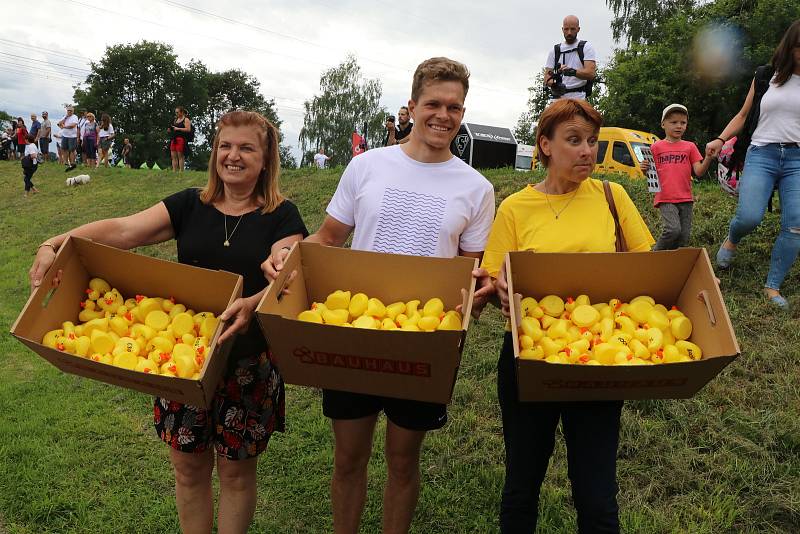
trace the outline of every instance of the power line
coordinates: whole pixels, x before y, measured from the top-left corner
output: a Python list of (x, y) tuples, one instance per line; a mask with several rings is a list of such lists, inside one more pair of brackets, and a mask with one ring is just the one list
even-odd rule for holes
[(3, 42), (14, 46), (27, 48), (45, 52), (49, 54), (53, 54), (62, 56), (68, 58), (75, 58), (85, 62), (89, 62), (89, 58), (80, 55), (63, 52), (43, 47), (32, 45), (25, 43), (21, 43), (8, 39), (0, 38), (0, 42)]
[(83, 74), (88, 74), (92, 71), (89, 69), (74, 67), (53, 62), (46, 60), (42, 60), (25, 56), (18, 55), (0, 51), (0, 55), (5, 56), (11, 57), (17, 59), (21, 59), (27, 61), (34, 61), (34, 62), (47, 64), (49, 66), (55, 66), (73, 70), (81, 72)]
[[(55, 81), (56, 80), (65, 81), (74, 83), (76, 81), (74, 79), (70, 79), (55, 75), (55, 77), (52, 73), (46, 72), (39, 72), (25, 71), (13, 69), (8, 68), (1, 65), (0, 72), (4, 72), (12, 74), (24, 75), (32, 79), (37, 79), (37, 80), (42, 78)], [(63, 86), (63, 83), (59, 84)]]

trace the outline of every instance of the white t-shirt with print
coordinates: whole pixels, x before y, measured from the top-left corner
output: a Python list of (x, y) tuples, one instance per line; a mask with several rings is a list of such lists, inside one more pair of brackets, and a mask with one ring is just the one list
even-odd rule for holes
[[(77, 127), (79, 122), (77, 116), (73, 115), (67, 116), (63, 119), (64, 126), (61, 130), (61, 134), (63, 138), (78, 138), (78, 131)], [(75, 125), (75, 128), (67, 128), (71, 125)]]
[(107, 137), (108, 137), (114, 134), (114, 129), (112, 124), (109, 124), (109, 128), (108, 130), (104, 130), (101, 126), (98, 127), (99, 135), (100, 139)]
[[(572, 45), (565, 42), (560, 43), (560, 53), (558, 61), (561, 64), (577, 70), (584, 67), (580, 60), (577, 51), (579, 40), (577, 39)], [(586, 80), (570, 76), (564, 76), (563, 81), (569, 93), (581, 88), (586, 84)], [(596, 61), (596, 52), (591, 43), (587, 41), (584, 46), (584, 61)], [(550, 47), (545, 67), (553, 70), (555, 64), (554, 53), (554, 47)]]
[(322, 154), (318, 153), (314, 155), (314, 160), (317, 167), (321, 169), (325, 168), (327, 160), (330, 159), (329, 156)]
[(407, 156), (400, 145), (370, 150), (352, 159), (343, 174), (336, 191), (327, 208), (327, 213), (341, 223), (354, 227), (352, 249), (411, 255), (439, 257), (456, 257), (459, 249), (469, 252), (483, 252), (494, 218), (495, 206), (493, 185), (484, 177), (455, 156), (443, 163), (421, 163)]

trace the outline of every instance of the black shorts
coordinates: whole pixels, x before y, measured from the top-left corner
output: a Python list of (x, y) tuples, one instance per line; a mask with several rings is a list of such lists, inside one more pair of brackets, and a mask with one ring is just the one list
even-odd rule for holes
[(323, 412), (325, 416), (332, 419), (349, 420), (361, 418), (377, 414), (383, 411), (388, 419), (398, 426), (412, 431), (427, 431), (439, 429), (447, 423), (447, 408), (446, 404), (441, 404), (394, 398), (323, 389)]

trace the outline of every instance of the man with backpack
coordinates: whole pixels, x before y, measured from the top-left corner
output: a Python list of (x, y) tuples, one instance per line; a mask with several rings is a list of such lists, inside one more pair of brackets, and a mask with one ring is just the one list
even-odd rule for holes
[(544, 71), (544, 83), (549, 90), (553, 99), (565, 98), (586, 99), (591, 95), (592, 87), (596, 74), (596, 53), (594, 47), (587, 41), (577, 39), (580, 29), (578, 17), (570, 15), (563, 20), (562, 27), (565, 42), (554, 45), (553, 49), (549, 52)]

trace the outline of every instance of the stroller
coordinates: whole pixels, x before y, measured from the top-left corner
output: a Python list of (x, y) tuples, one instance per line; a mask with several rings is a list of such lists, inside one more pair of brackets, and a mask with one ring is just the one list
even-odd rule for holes
[(0, 160), (9, 160), (9, 151), (13, 150), (11, 138), (4, 132), (0, 138)]

